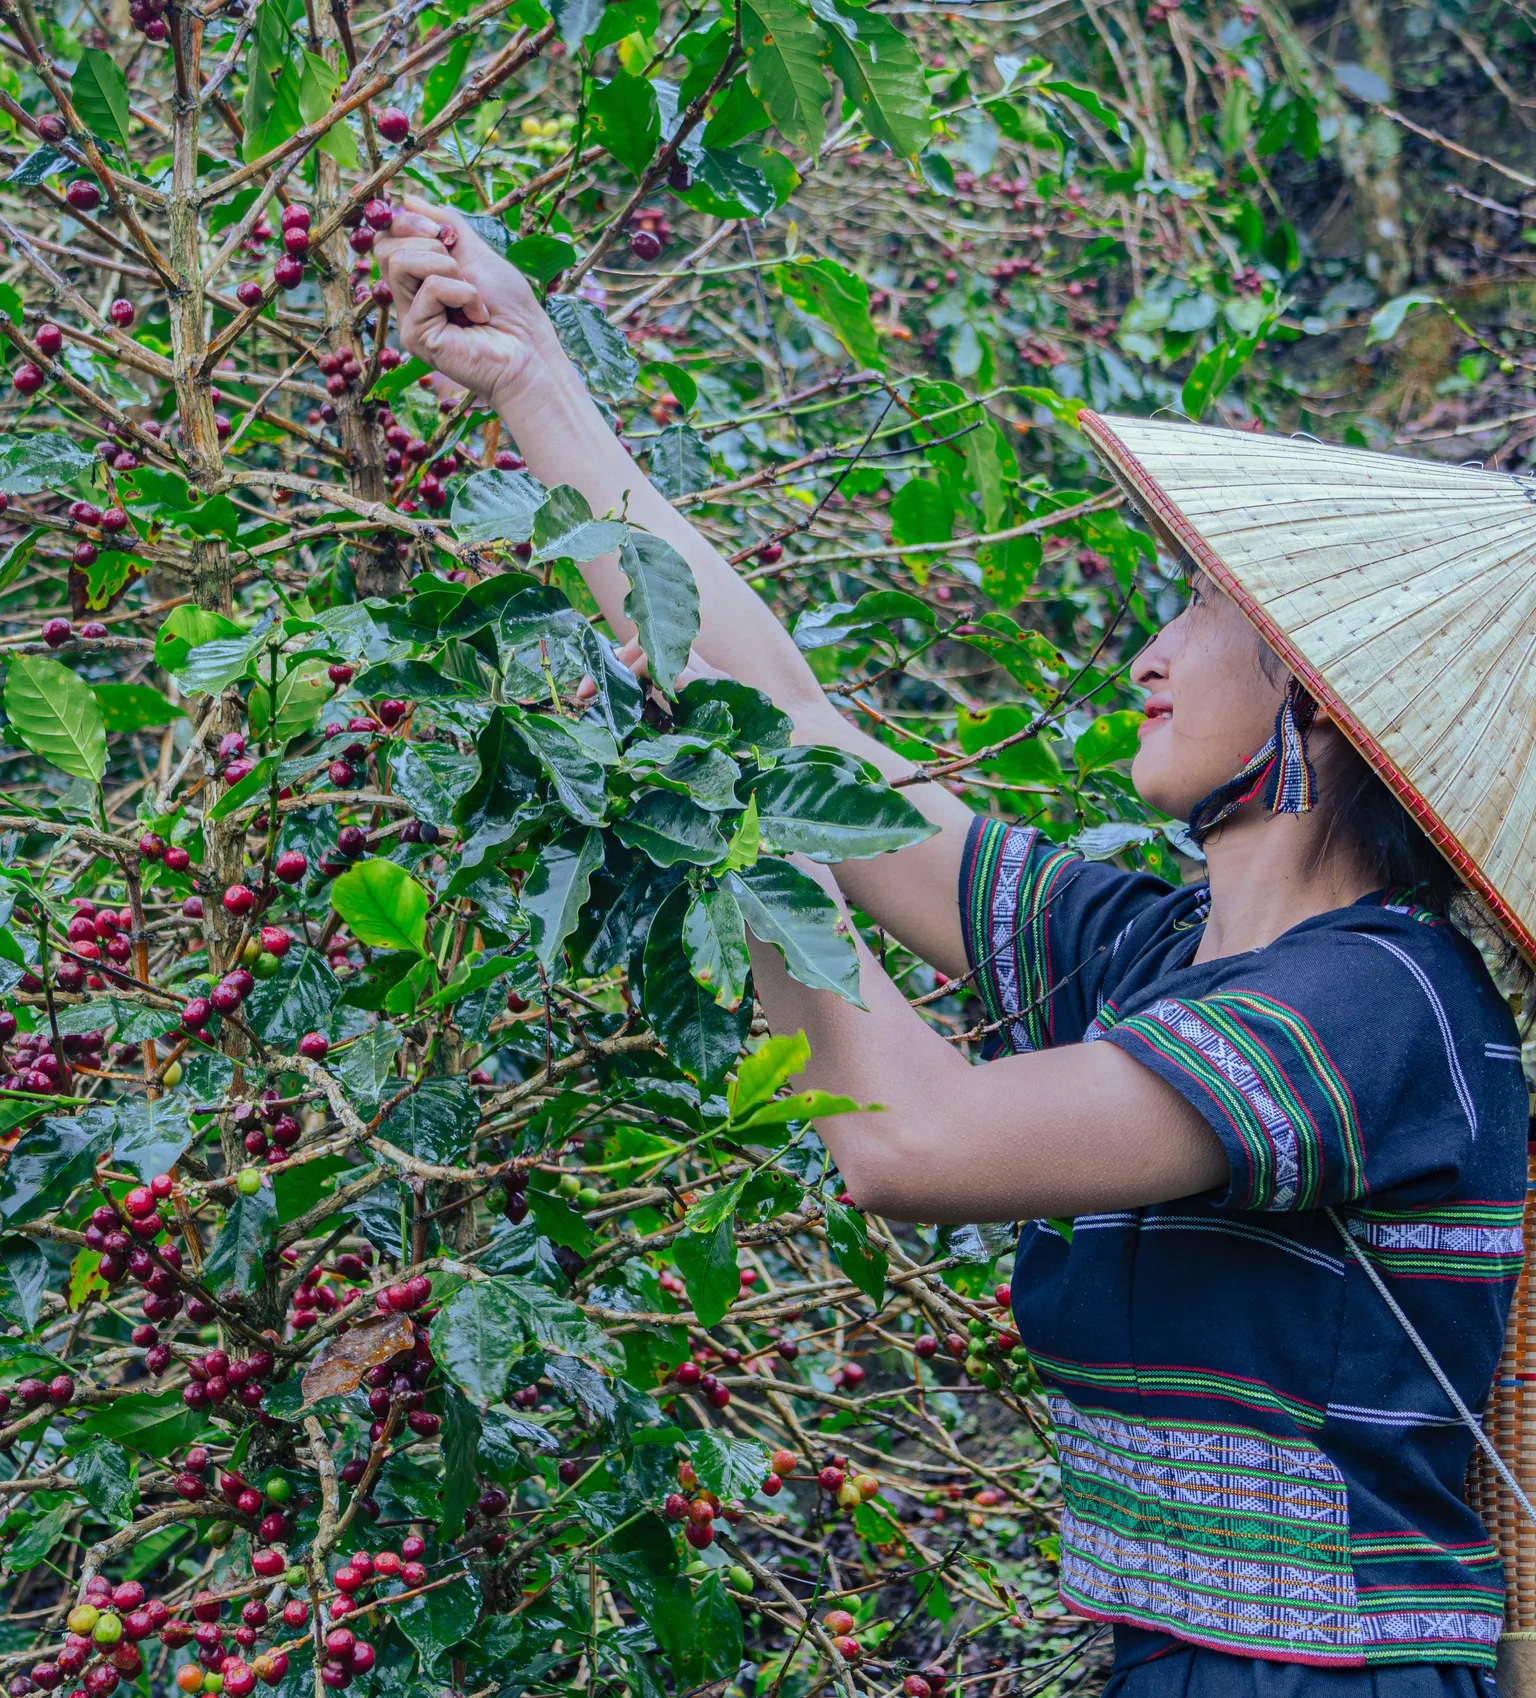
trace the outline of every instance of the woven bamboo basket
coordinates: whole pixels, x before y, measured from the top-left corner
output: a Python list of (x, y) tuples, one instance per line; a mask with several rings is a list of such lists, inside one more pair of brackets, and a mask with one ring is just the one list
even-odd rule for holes
[[(1497, 1672), (1501, 1698), (1536, 1698), (1536, 1530), (1480, 1449), (1474, 1449), (1467, 1477), (1466, 1497), (1483, 1521), (1503, 1560), (1506, 1588), (1505, 1622)], [(1536, 1246), (1536, 1147), (1530, 1147), (1524, 1226), (1527, 1259), (1516, 1285), (1503, 1352), (1485, 1413), (1484, 1429), (1528, 1496), (1536, 1492), (1536, 1284), (1532, 1278)]]

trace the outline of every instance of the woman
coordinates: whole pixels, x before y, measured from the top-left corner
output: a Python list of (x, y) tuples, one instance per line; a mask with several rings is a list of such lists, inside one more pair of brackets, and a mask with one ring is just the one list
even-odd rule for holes
[[(1445, 918), (1451, 871), (1230, 598), (1196, 570), (1189, 606), (1138, 656), (1131, 675), (1148, 696), (1132, 778), (1145, 801), (1205, 835), (1209, 885), (1178, 890), (1062, 852), (1038, 833), (981, 820), (938, 785), (904, 791), (938, 828), (926, 842), (878, 859), (808, 870), (949, 976), (976, 975), (1006, 1055), (974, 1068), (917, 1015), (867, 951), (861, 951), (863, 1010), (789, 979), (773, 949), (753, 946), (755, 983), (773, 1030), (808, 1033), (814, 1084), (888, 1108), (829, 1120), (823, 1133), (852, 1195), (877, 1214), (917, 1221), (1029, 1220), (1018, 1251), (1013, 1314), (1049, 1391), (1063, 1478), (1062, 1593), (1075, 1611), (1116, 1624), (1116, 1689), (1131, 1693), (1487, 1694), (1500, 1624), (1501, 1574), (1490, 1542), (1459, 1491), (1472, 1442), (1350, 1248), (1372, 1255), (1468, 1405), (1482, 1409), (1497, 1359), (1518, 1259), (1528, 1113), (1516, 1029), (1477, 952)], [(831, 708), (794, 643), (719, 554), (649, 485), (597, 413), (524, 281), (454, 214), (409, 201), (379, 245), (407, 349), (496, 406), (535, 473), (668, 538), (691, 561), (701, 596), (700, 664), (757, 685), (794, 719), (798, 738), (847, 748), (894, 779), (912, 768)], [(626, 583), (610, 558), (584, 568), (591, 589), (621, 640)]]

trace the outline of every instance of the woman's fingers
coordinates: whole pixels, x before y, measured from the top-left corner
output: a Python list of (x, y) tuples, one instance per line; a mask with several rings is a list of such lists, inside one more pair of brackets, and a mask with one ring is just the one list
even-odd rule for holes
[(401, 313), (400, 334), (406, 346), (428, 344), (444, 325), (451, 322), (449, 314), (456, 310), (470, 326), (487, 323), (489, 315), (474, 286), (465, 280), (430, 275), (422, 283), (407, 309)]

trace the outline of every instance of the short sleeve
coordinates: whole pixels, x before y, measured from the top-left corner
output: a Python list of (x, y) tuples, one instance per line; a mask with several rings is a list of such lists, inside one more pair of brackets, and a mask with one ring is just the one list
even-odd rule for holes
[(961, 920), (972, 977), (983, 998), (996, 1038), (990, 1052), (1023, 1052), (1081, 1040), (1097, 1011), (1116, 943), (1134, 921), (1170, 893), (1170, 885), (1150, 875), (1129, 873), (1060, 848), (1036, 829), (978, 817), (971, 826), (960, 876)]
[(1501, 1138), (1512, 1116), (1517, 1139), (1523, 1122), (1523, 1081), (1500, 1057), (1515, 1029), (1479, 962), (1470, 962), (1446, 925), (1393, 924), (1383, 919), (1311, 923), (1234, 962), (1217, 989), (1187, 998), (1163, 995), (1101, 1033), (1176, 1089), (1215, 1130), (1231, 1163), (1230, 1187), (1218, 1206), (1240, 1210), (1304, 1210), (1349, 1203), (1388, 1191), (1429, 1201), (1455, 1182), (1480, 1134)]

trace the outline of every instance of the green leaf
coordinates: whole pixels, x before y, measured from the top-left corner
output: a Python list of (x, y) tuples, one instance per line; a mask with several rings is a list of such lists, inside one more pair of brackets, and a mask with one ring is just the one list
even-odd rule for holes
[(509, 1287), (501, 1279), (475, 1280), (456, 1291), (429, 1326), (433, 1353), (443, 1372), (473, 1401), (482, 1406), (500, 1400), (505, 1393), (510, 1365), (524, 1347), (524, 1331), (517, 1303)]
[(97, 48), (85, 48), (70, 81), (70, 98), (80, 118), (96, 137), (128, 150), (129, 99), (125, 74), (109, 54)]
[(253, 636), (242, 635), (203, 643), (191, 649), (176, 670), (178, 684), (183, 691), (217, 694), (230, 684), (248, 675), (266, 645), (266, 632)]
[(745, 996), (736, 1010), (725, 1010), (695, 981), (680, 931), (692, 896), (685, 885), (671, 894), (652, 920), (643, 952), (643, 1006), (646, 1017), (671, 1060), (700, 1085), (721, 1079), (738, 1055), (750, 1027), (751, 999)]
[(277, 691), (277, 715), (275, 728), (270, 726), (271, 691), (259, 685), (252, 690), (247, 706), (251, 734), (281, 747), (313, 726), (334, 695), (334, 687), (328, 678), (326, 661), (311, 658), (292, 666), (281, 676)]
[(758, 1440), (736, 1438), (723, 1431), (707, 1430), (693, 1441), (690, 1454), (700, 1485), (722, 1499), (749, 1497), (756, 1492), (770, 1471), (769, 1451)]
[(746, 1172), (728, 1184), (715, 1190), (688, 1210), (684, 1220), (687, 1229), (697, 1234), (710, 1234), (723, 1223), (733, 1219), (744, 1191), (753, 1174)]
[(955, 517), (954, 507), (947, 489), (936, 480), (920, 476), (911, 478), (896, 492), (889, 505), (893, 540), (902, 544), (918, 544), (945, 541), (952, 537)]
[(741, 1286), (732, 1220), (726, 1217), (711, 1232), (701, 1233), (685, 1230), (673, 1242), (674, 1259), (688, 1286), (688, 1297), (700, 1324), (707, 1328), (718, 1324), (737, 1297)]
[(628, 526), (621, 522), (595, 519), (585, 497), (571, 485), (559, 485), (551, 489), (534, 519), (533, 530), (534, 558), (539, 561), (569, 558), (579, 565), (620, 548), (630, 535)]
[(111, 1523), (125, 1526), (140, 1498), (139, 1485), (128, 1455), (118, 1446), (101, 1437), (95, 1437), (76, 1455), (74, 1467), (77, 1486), (86, 1501)]
[(73, 163), (68, 155), (44, 144), (32, 152), (4, 179), (7, 184), (21, 188), (37, 186), (52, 176), (73, 169)]
[(643, 176), (658, 148), (661, 131), (659, 110), (654, 89), (646, 78), (633, 76), (619, 68), (607, 82), (596, 88), (589, 105), (589, 115), (596, 135), (610, 154), (637, 178)]
[(43, 1298), (52, 1277), (46, 1255), (29, 1239), (15, 1234), (0, 1239), (0, 1316), (9, 1324), (30, 1332), (35, 1328), (43, 1311)]
[(802, 854), (823, 862), (867, 858), (925, 840), (937, 831), (900, 793), (866, 777), (856, 765), (823, 761), (809, 749), (795, 752), (750, 782), (758, 807), (762, 848), (769, 853)]
[(670, 790), (658, 789), (644, 792), (628, 813), (615, 822), (614, 833), (624, 845), (643, 851), (657, 866), (666, 867), (681, 864), (713, 866), (727, 853), (727, 843), (721, 831), (718, 813), (699, 807), (690, 797)]
[(0, 437), (0, 491), (11, 496), (33, 495), (67, 485), (95, 468), (98, 462), (62, 430), (38, 434)]
[(708, 449), (694, 430), (684, 422), (665, 427), (655, 439), (648, 456), (648, 466), (652, 480), (660, 492), (670, 500), (708, 488), (713, 477)]
[(1139, 747), (1139, 728), (1144, 722), (1144, 716), (1136, 710), (1122, 710), (1099, 716), (1078, 736), (1072, 749), (1080, 777), (1120, 761), (1133, 758)]
[(189, 1409), (183, 1404), (179, 1390), (174, 1389), (161, 1393), (132, 1393), (87, 1411), (76, 1424), (74, 1431), (82, 1438), (97, 1436), (158, 1459), (184, 1447), (206, 1425), (207, 1411)]
[(97, 1159), (110, 1148), (116, 1119), (111, 1107), (97, 1106), (66, 1116), (50, 1116), (33, 1128), (13, 1147), (0, 1174), (0, 1220), (17, 1226), (63, 1204), (76, 1186), (92, 1177)]
[(476, 1474), (476, 1460), (482, 1433), (482, 1425), (477, 1410), (451, 1385), (444, 1388), (443, 1403), (442, 1455), (443, 1463), (440, 1514), (437, 1518), (440, 1538), (456, 1539), (463, 1530), (465, 1511), (479, 1494), (480, 1486)]
[(53, 1553), (78, 1511), (72, 1502), (66, 1501), (36, 1517), (8, 1548), (5, 1561), (7, 1568), (14, 1573), (27, 1572)]
[(883, 1303), (888, 1257), (869, 1243), (866, 1223), (855, 1210), (834, 1201), (825, 1202), (825, 1225), (830, 1246), (842, 1272), (878, 1309)]
[(548, 303), (548, 312), (564, 349), (584, 370), (589, 385), (614, 400), (620, 399), (632, 389), (638, 374), (638, 364), (622, 332), (608, 323), (601, 309), (591, 302), (573, 295), (559, 295)]
[(770, 1102), (791, 1076), (803, 1071), (811, 1057), (811, 1048), (804, 1031), (793, 1034), (770, 1036), (754, 1052), (743, 1058), (728, 1093), (731, 1117), (735, 1121), (746, 1117), (756, 1109)]
[(427, 125), (445, 108), (458, 92), (474, 42), (470, 34), (460, 37), (427, 75), (424, 82), (420, 118), (421, 125)]
[(378, 1127), (378, 1136), (418, 1159), (441, 1164), (456, 1161), (469, 1146), (480, 1120), (479, 1102), (470, 1087), (458, 1078), (429, 1078), (389, 1111)]
[(743, 0), (741, 14), (748, 81), (785, 137), (815, 153), (825, 134), (824, 108), (831, 95), (822, 63), (822, 39), (808, 12), (791, 0)]
[(159, 629), (156, 637), (155, 660), (164, 669), (173, 673), (180, 670), (193, 649), (218, 639), (242, 636), (242, 628), (233, 621), (221, 615), (188, 605), (173, 610)]
[(522, 889), (522, 906), (529, 917), (532, 946), (546, 973), (553, 973), (555, 963), (567, 939), (576, 928), (582, 908), (588, 900), (591, 876), (603, 863), (602, 836), (595, 829), (568, 833), (545, 847)]
[(885, 360), (870, 317), (868, 287), (862, 279), (832, 259), (818, 258), (807, 263), (779, 266), (773, 275), (786, 296), (804, 311), (826, 324), (860, 369), (884, 370)]
[(359, 942), (375, 948), (400, 949), (423, 953), (426, 947), (426, 915), (431, 902), (428, 892), (397, 862), (370, 857), (353, 865), (332, 884), (331, 904)]
[[(460, 698), (467, 693), (464, 685), (443, 670), (441, 662), (433, 663), (416, 659), (383, 661), (370, 669), (354, 682), (358, 694), (367, 697), (395, 697), (409, 701), (430, 701)], [(316, 661), (322, 680), (325, 676), (325, 663)], [(258, 692), (251, 699), (254, 708)], [(325, 687), (329, 695), (331, 688), (327, 683)]]
[(519, 714), (508, 708), (508, 727), (527, 747), (550, 778), (560, 803), (575, 820), (592, 827), (601, 823), (607, 808), (606, 776), (601, 761), (592, 757), (592, 746), (580, 733), (580, 728), (563, 719), (531, 712)]
[(584, 1255), (591, 1249), (595, 1240), (591, 1230), (577, 1213), (558, 1196), (530, 1188), (526, 1194), (532, 1220), (543, 1237)]
[(566, 239), (543, 233), (536, 233), (508, 243), (505, 258), (541, 287), (577, 262), (577, 249)]
[(176, 723), (184, 717), (182, 708), (168, 700), (162, 692), (148, 685), (115, 683), (103, 683), (90, 686), (101, 711), (105, 732), (109, 734), (123, 733)]
[(132, 1170), (146, 1184), (156, 1176), (168, 1172), (192, 1142), (194, 1131), (190, 1119), (173, 1099), (163, 1098), (153, 1101), (142, 1097), (124, 1096), (116, 1103), (113, 1153), (115, 1162)]
[(309, 1031), (327, 1032), (342, 989), (322, 954), (297, 943), (280, 960), (279, 969), (271, 979), (259, 982), (246, 1001), (242, 1013), (254, 1032), (264, 1042), (279, 1048), (290, 1047)]
[(748, 930), (761, 941), (777, 948), (791, 976), (811, 988), (832, 990), (856, 1006), (863, 1006), (859, 994), (859, 962), (847, 925), (834, 901), (818, 884), (785, 860), (763, 857), (751, 868), (726, 875), (725, 883), (736, 897)]
[(29, 749), (73, 777), (99, 784), (106, 763), (105, 731), (101, 710), (89, 687), (71, 669), (60, 662), (27, 656), (14, 657), (5, 686), (5, 706), (11, 729)]
[(716, 886), (694, 892), (683, 921), (682, 939), (694, 981), (712, 995), (717, 1005), (728, 1011), (736, 1009), (744, 998), (750, 975), (750, 958), (747, 947), (744, 921), (738, 903), (729, 890)]
[(251, 1293), (260, 1281), (265, 1256), (272, 1247), (277, 1227), (277, 1207), (275, 1194), (266, 1184), (250, 1196), (238, 1192), (228, 1208), (199, 1276), (206, 1288), (216, 1293), (229, 1289), (245, 1295)]
[[(372, 1111), (384, 1096), (404, 1084), (394, 1072), (393, 1062), (403, 1044), (403, 1036), (394, 1025), (381, 1020), (337, 1053), (330, 1063), (332, 1071), (352, 1098)], [(391, 1080), (395, 1081), (390, 1091), (385, 1091)]]
[(390, 765), (393, 792), (410, 805), (418, 819), (440, 827), (452, 825), (454, 805), (472, 786), (479, 774), (479, 763), (475, 756), (459, 754), (441, 744), (406, 744), (399, 746), (393, 754)]
[(631, 584), (623, 610), (633, 622), (648, 662), (652, 682), (670, 696), (699, 631), (699, 595), (693, 572), (685, 558), (667, 540), (647, 532), (631, 530), (619, 553), (619, 566)]
[(467, 1638), (474, 1630), (480, 1607), (480, 1585), (473, 1575), (465, 1574), (434, 1590), (422, 1593), (391, 1611), (394, 1623), (421, 1655), (424, 1665), (435, 1665), (447, 1651)]
[(1118, 136), (1124, 133), (1120, 116), (1093, 90), (1066, 81), (1052, 80), (1041, 82), (1037, 86), (1079, 106), (1113, 134)]
[(568, 50), (575, 51), (601, 24), (605, 8), (604, 0), (552, 0), (550, 11), (559, 28), (561, 38)]
[(1409, 293), (1389, 301), (1375, 312), (1370, 320), (1365, 341), (1367, 347), (1390, 340), (1398, 333), (1408, 313), (1416, 307), (1441, 304), (1436, 296), (1419, 293)]
[(831, 53), (833, 70), (872, 135), (903, 159), (914, 160), (928, 141), (932, 131), (925, 80), (915, 49), (902, 31), (878, 13), (837, 4), (837, 0), (814, 0), (813, 8), (822, 22)]

